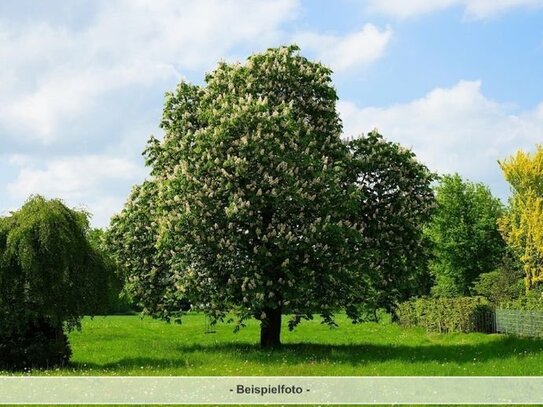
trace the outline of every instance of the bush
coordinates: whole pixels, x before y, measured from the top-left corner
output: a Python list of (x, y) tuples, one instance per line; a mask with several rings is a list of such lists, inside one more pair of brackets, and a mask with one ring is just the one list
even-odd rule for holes
[(424, 327), (427, 331), (444, 333), (453, 332), (490, 332), (492, 327), (493, 310), (486, 299), (481, 297), (458, 297), (456, 298), (425, 298), (417, 299), (405, 302), (399, 305), (398, 312), (399, 324), (406, 327)]
[(36, 368), (46, 368), (56, 366), (62, 366), (66, 365), (71, 355), (71, 349), (69, 345), (68, 339), (61, 326), (56, 326), (43, 319), (41, 319), (28, 324), (25, 331), (0, 332), (0, 369), (5, 370), (14, 370)]
[(525, 291), (523, 278), (519, 278), (515, 273), (509, 270), (501, 268), (491, 272), (481, 274), (475, 282), (473, 289), (475, 293), (486, 298), (494, 304), (499, 305), (521, 298)]

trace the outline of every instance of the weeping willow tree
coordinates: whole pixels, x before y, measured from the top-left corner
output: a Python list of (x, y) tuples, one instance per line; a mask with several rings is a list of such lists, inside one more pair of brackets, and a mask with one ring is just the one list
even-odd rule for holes
[(79, 327), (82, 316), (99, 312), (107, 305), (108, 285), (110, 269), (105, 265), (103, 258), (89, 243), (87, 237), (89, 229), (88, 213), (67, 208), (60, 200), (47, 200), (40, 196), (33, 196), (20, 209), (0, 219), (0, 367), (13, 368), (32, 366), (48, 366), (62, 364), (69, 359), (70, 351), (65, 332)]

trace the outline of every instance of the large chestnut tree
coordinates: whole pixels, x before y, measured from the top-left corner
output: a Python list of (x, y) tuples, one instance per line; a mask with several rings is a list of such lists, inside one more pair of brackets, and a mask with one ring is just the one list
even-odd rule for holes
[[(282, 315), (289, 314), (291, 327), (314, 314), (320, 314), (325, 322), (333, 324), (333, 314), (344, 308), (352, 319), (357, 320), (363, 307), (385, 291), (396, 287), (390, 266), (378, 259), (394, 257), (394, 245), (407, 245), (416, 253), (422, 223), (431, 207), (431, 173), (400, 147), (380, 148), (387, 143), (374, 132), (370, 142), (347, 143), (341, 139), (342, 127), (336, 108), (337, 95), (332, 85), (329, 68), (301, 57), (296, 46), (275, 48), (252, 56), (243, 64), (220, 63), (205, 79), (205, 87), (181, 82), (174, 92), (167, 94), (161, 125), (165, 132), (163, 140), (151, 138), (145, 153), (153, 177), (134, 191), (125, 208), (113, 221), (109, 235), (110, 245), (120, 263), (124, 263), (135, 295), (142, 300), (151, 314), (169, 319), (179, 315), (180, 301), (187, 301), (194, 309), (203, 311), (216, 321), (232, 316), (240, 327), (250, 317), (261, 321), (261, 346), (270, 348), (279, 344)], [(370, 175), (365, 162), (382, 159), (395, 169), (389, 171), (382, 165)], [(402, 265), (396, 273), (411, 273), (405, 247), (399, 247)], [(398, 228), (386, 228), (387, 222), (397, 224)]]

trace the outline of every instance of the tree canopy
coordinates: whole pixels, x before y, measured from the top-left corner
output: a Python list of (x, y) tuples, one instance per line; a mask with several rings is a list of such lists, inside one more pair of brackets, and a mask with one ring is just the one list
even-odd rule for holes
[[(418, 262), (416, 243), (421, 239), (420, 220), (428, 216), (433, 197), (429, 186), (432, 176), (424, 166), (416, 162), (412, 153), (384, 140), (376, 132), (348, 144), (341, 139), (342, 126), (336, 110), (336, 93), (331, 83), (330, 70), (301, 56), (296, 46), (273, 49), (251, 56), (244, 65), (220, 63), (216, 70), (206, 76), (205, 87), (181, 82), (175, 92), (167, 94), (161, 125), (165, 132), (164, 140), (151, 139), (145, 152), (153, 177), (135, 189), (122, 213), (112, 222), (109, 241), (119, 261), (124, 262), (135, 292), (152, 315), (170, 318), (177, 302), (185, 299), (195, 309), (205, 311), (215, 322), (233, 314), (239, 327), (248, 318), (256, 318), (262, 322), (261, 343), (264, 347), (279, 344), (281, 314), (291, 314), (290, 327), (319, 313), (326, 323), (333, 324), (333, 314), (343, 307), (355, 321), (360, 317), (360, 306), (377, 300), (378, 293), (390, 287), (396, 289), (408, 281), (412, 263), (407, 254), (412, 249)], [(398, 260), (390, 259), (393, 246), (401, 253)]]
[(395, 143), (388, 142), (374, 130), (367, 135), (352, 140), (348, 145), (352, 156), (349, 162), (349, 170), (353, 175), (353, 181), (361, 193), (354, 220), (363, 224), (363, 239), (359, 241), (360, 245), (355, 248), (360, 256), (366, 259), (364, 263), (366, 272), (372, 271), (374, 275), (372, 284), (373, 302), (365, 301), (368, 305), (393, 311), (397, 303), (411, 297), (428, 294), (432, 285), (433, 279), (429, 273), (428, 264), (430, 253), (430, 241), (424, 233), (424, 227), (430, 219), (435, 207), (435, 201), (431, 183), (436, 177), (426, 167), (418, 162), (413, 152)]
[(134, 187), (121, 213), (113, 217), (105, 238), (106, 246), (122, 271), (125, 279), (127, 292), (137, 300), (144, 313), (156, 316), (167, 320), (172, 319), (179, 320), (180, 312), (184, 309), (183, 302), (183, 297), (177, 288), (176, 276), (170, 273), (167, 254), (158, 250), (157, 245), (159, 233), (158, 224), (159, 220), (158, 207), (158, 189), (157, 182), (153, 180), (148, 180), (139, 185)]

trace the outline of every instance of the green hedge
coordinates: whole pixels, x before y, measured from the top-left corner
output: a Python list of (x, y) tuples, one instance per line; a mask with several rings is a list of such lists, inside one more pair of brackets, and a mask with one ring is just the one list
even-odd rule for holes
[(398, 321), (400, 325), (407, 327), (424, 327), (427, 331), (444, 333), (453, 332), (491, 332), (493, 321), (493, 310), (488, 301), (482, 297), (458, 297), (456, 298), (421, 298), (405, 302), (399, 305), (398, 310)]

